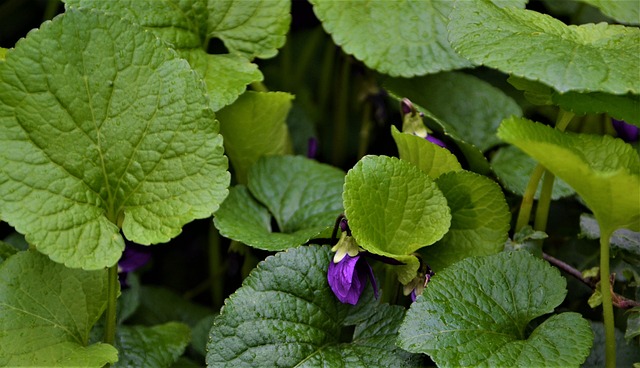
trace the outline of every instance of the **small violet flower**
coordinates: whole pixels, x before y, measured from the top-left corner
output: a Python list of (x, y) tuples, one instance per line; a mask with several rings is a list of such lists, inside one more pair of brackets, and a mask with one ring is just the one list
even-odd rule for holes
[(311, 159), (315, 159), (317, 157), (318, 147), (319, 142), (317, 138), (311, 136), (308, 140), (307, 157)]
[(418, 275), (410, 282), (404, 287), (404, 293), (405, 295), (409, 294), (413, 303), (416, 300), (417, 296), (422, 295), (423, 292), (430, 280), (435, 274), (432, 270), (428, 265), (424, 264), (424, 269), (418, 272)]
[(612, 124), (619, 138), (623, 139), (626, 142), (632, 143), (638, 141), (640, 137), (640, 129), (636, 126), (632, 125), (620, 120), (612, 119)]
[(444, 148), (447, 148), (443, 141), (434, 137), (429, 129), (424, 126), (422, 119), (424, 115), (416, 109), (409, 99), (405, 98), (400, 101), (400, 108), (403, 119), (403, 123), (402, 132), (412, 134), (421, 137), (432, 143)]
[(336, 245), (331, 250), (336, 252), (329, 264), (327, 275), (328, 282), (333, 292), (340, 302), (355, 305), (359, 299), (366, 286), (367, 278), (371, 281), (376, 299), (378, 296), (377, 286), (372, 269), (362, 255), (363, 250), (358, 245), (353, 237), (352, 237), (346, 220), (342, 219), (339, 224), (342, 231), (340, 239)]
[(118, 263), (118, 273), (123, 275), (120, 279), (121, 287), (126, 287), (126, 273), (132, 272), (146, 264), (151, 258), (151, 254), (148, 247), (136, 245), (127, 244), (121, 258)]

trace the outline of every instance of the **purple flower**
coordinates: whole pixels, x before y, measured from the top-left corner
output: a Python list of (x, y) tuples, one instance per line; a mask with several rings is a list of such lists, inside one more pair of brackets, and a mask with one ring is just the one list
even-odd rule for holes
[(428, 135), (426, 138), (426, 140), (439, 146), (445, 148), (447, 148), (444, 142), (437, 138), (436, 138), (432, 135)]
[(317, 138), (313, 137), (308, 138), (308, 142), (307, 157), (311, 159), (315, 159), (317, 156), (318, 146), (319, 142)]
[(632, 143), (637, 141), (640, 137), (640, 129), (636, 126), (632, 125), (620, 120), (612, 119), (612, 124), (619, 138), (620, 138), (627, 142)]
[(352, 256), (347, 254), (336, 264), (332, 259), (329, 264), (327, 276), (330, 287), (340, 302), (356, 305), (367, 283), (367, 278), (371, 281), (376, 299), (378, 296), (377, 285), (370, 265), (360, 255)]
[(127, 244), (121, 258), (118, 263), (118, 273), (123, 274), (120, 278), (121, 287), (126, 287), (126, 274), (135, 270), (145, 265), (151, 258), (151, 254), (148, 247), (137, 245)]

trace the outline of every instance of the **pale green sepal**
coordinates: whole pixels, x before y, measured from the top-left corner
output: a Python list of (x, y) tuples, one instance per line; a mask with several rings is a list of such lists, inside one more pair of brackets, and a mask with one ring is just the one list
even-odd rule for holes
[(640, 158), (634, 148), (620, 139), (606, 136), (561, 132), (550, 127), (521, 118), (512, 118), (504, 120), (497, 134), (504, 140), (516, 146), (536, 160), (555, 175), (573, 187), (593, 212), (601, 228), (610, 231), (620, 228), (627, 228), (634, 231), (640, 231), (640, 202), (629, 198), (640, 198)]
[(423, 138), (410, 134), (400, 132), (392, 125), (391, 132), (398, 148), (400, 159), (405, 160), (415, 165), (430, 177), (434, 179), (447, 172), (458, 171), (463, 170), (457, 158), (448, 150), (430, 142)]
[(346, 232), (343, 232), (337, 244), (331, 249), (335, 254), (333, 258), (333, 263), (339, 263), (347, 255), (354, 257), (358, 255), (358, 253), (362, 251), (362, 248), (359, 247), (355, 240), (352, 236), (348, 236)]
[(107, 274), (106, 270), (96, 271), (88, 271), (67, 268), (50, 260), (46, 256), (34, 251), (22, 251), (12, 256), (0, 264), (0, 366), (69, 366), (100, 367), (118, 360), (118, 352), (113, 346), (101, 343), (89, 345), (89, 332), (106, 309), (107, 289)]

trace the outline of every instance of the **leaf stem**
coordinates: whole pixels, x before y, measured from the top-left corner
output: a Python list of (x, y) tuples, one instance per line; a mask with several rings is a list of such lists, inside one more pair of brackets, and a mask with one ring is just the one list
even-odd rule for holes
[(115, 345), (116, 323), (116, 306), (119, 288), (118, 271), (118, 264), (108, 268), (107, 299), (107, 304), (105, 314), (105, 322), (104, 337), (103, 341), (108, 344)]
[(224, 272), (224, 266), (221, 261), (220, 236), (212, 221), (210, 220), (208, 236), (208, 247), (210, 287), (212, 301), (212, 305), (216, 310), (221, 307), (224, 301), (224, 277), (222, 277)]
[(532, 173), (528, 184), (523, 195), (515, 228), (516, 232), (520, 231), (522, 228), (528, 224), (530, 218), (531, 210), (533, 206), (534, 197), (540, 180), (545, 171), (544, 167), (538, 164), (534, 169)]
[(548, 218), (552, 193), (555, 176), (549, 171), (545, 171), (541, 192), (536, 210), (535, 218), (534, 223), (534, 230), (542, 231), (546, 231), (546, 229)]
[(600, 289), (602, 297), (603, 318), (605, 333), (605, 346), (606, 368), (616, 368), (616, 363), (615, 331), (612, 299), (612, 293), (610, 279), (609, 255), (610, 239), (613, 233), (609, 228), (601, 227), (600, 248)]

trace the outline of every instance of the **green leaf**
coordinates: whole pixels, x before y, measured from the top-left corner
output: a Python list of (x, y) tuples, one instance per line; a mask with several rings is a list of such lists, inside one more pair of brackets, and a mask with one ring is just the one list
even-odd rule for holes
[[(342, 211), (341, 195), (344, 181), (344, 172), (336, 168), (299, 156), (272, 156), (261, 159), (249, 171), (249, 187), (237, 186), (232, 189), (228, 199), (224, 202), (214, 218), (214, 224), (223, 236), (233, 239), (254, 247), (267, 250), (282, 250), (305, 243), (333, 226), (337, 217)], [(272, 229), (271, 222), (272, 215), (279, 229)]]
[(390, 157), (382, 156), (365, 156), (348, 172), (345, 181), (343, 197), (345, 212), (352, 234), (361, 247), (373, 253), (392, 257), (407, 255), (440, 239), (448, 231), (451, 221), (451, 214), (445, 198), (431, 178), (411, 163)]
[[(399, 325), (404, 315), (404, 309), (398, 306), (376, 305), (369, 286), (356, 306), (340, 303), (333, 294), (327, 282), (327, 267), (332, 256), (327, 247), (310, 246), (294, 248), (266, 259), (245, 280), (242, 287), (227, 299), (221, 313), (215, 320), (211, 330), (206, 361), (209, 367), (294, 366), (303, 367), (331, 366), (340, 367), (398, 367), (417, 366), (416, 358), (396, 347), (395, 342)], [(355, 332), (350, 332), (348, 326), (356, 325)]]
[(221, 133), (224, 137), (225, 151), (229, 157), (239, 183), (246, 184), (248, 170), (261, 156), (289, 154), (292, 149), (286, 119), (291, 107), (292, 95), (284, 92), (263, 93), (249, 91), (244, 94), (233, 104), (219, 111), (217, 116), (221, 123)]
[(486, 177), (467, 171), (459, 171), (445, 174), (436, 179), (436, 183), (444, 195), (451, 210), (451, 226), (442, 239), (430, 247), (422, 249), (423, 257), (430, 267), (437, 272), (458, 261), (471, 256), (478, 256), (494, 254), (503, 250), (510, 226), (511, 215), (502, 191), (496, 183)]
[(56, 261), (71, 267), (98, 269), (113, 266), (120, 257), (124, 244), (119, 227), (128, 239), (141, 244), (165, 242), (179, 234), (183, 225), (195, 219), (210, 216), (226, 196), (229, 176), (217, 123), (209, 108), (203, 85), (185, 62), (150, 33), (132, 24), (98, 12), (70, 10), (30, 34), (8, 53), (6, 62), (0, 65), (0, 143), (0, 217), (26, 236), (27, 241)]
[(10, 257), (18, 253), (18, 249), (11, 245), (11, 244), (0, 241), (0, 263), (1, 263)]
[(341, 46), (344, 51), (362, 61), (370, 68), (389, 75), (407, 77), (472, 66), (470, 62), (456, 54), (450, 46), (447, 37), (446, 23), (453, 4), (448, 1), (371, 1), (363, 2), (357, 1), (339, 2), (327, 0), (312, 0), (314, 12), (321, 21), (324, 29), (330, 34), (337, 45)]
[(189, 301), (172, 291), (164, 288), (151, 286), (141, 286), (139, 293), (140, 305), (131, 319), (134, 323), (152, 326), (174, 321), (182, 322), (193, 328), (202, 318), (204, 318), (213, 312), (209, 309)]
[(4, 61), (5, 59), (5, 55), (7, 51), (7, 49), (0, 47), (0, 62)]
[(640, 95), (634, 94), (616, 95), (599, 92), (584, 93), (572, 92), (560, 93), (547, 86), (542, 83), (512, 76), (508, 80), (510, 84), (520, 90), (524, 91), (524, 96), (532, 103), (538, 105), (556, 105), (567, 111), (570, 111), (576, 114), (591, 114), (606, 113), (612, 117), (636, 125), (640, 125), (640, 114), (638, 114), (638, 108), (640, 105)]
[(489, 173), (489, 165), (483, 153), (475, 146), (463, 138), (454, 126), (448, 122), (441, 119), (422, 106), (430, 106), (430, 102), (424, 98), (428, 86), (424, 86), (420, 90), (416, 90), (415, 85), (407, 80), (396, 79), (392, 79), (385, 82), (384, 86), (389, 92), (392, 97), (398, 101), (405, 97), (409, 98), (414, 106), (425, 116), (425, 123), (428, 127), (453, 141), (462, 152), (469, 165), (471, 170), (481, 173)]
[(395, 126), (392, 126), (391, 132), (398, 148), (400, 159), (407, 161), (413, 164), (429, 176), (434, 179), (445, 173), (453, 171), (460, 171), (462, 168), (456, 157), (452, 154), (448, 150), (430, 142), (423, 138), (411, 134), (399, 132)]
[(14, 255), (0, 264), (0, 366), (69, 366), (100, 367), (118, 360), (118, 353), (113, 346), (101, 343), (88, 345), (89, 331), (98, 320), (106, 308), (107, 290), (107, 273), (103, 271), (86, 271), (67, 268), (60, 264), (52, 262), (45, 256), (34, 251), (24, 251)]
[[(622, 256), (625, 261), (633, 265), (640, 265), (640, 232), (636, 232), (625, 229), (617, 229), (612, 235), (610, 239), (610, 244), (615, 254), (619, 252), (622, 253)], [(600, 228), (595, 218), (588, 214), (580, 214), (580, 221), (581, 235), (591, 239), (600, 239)]]
[(170, 367), (184, 352), (190, 340), (190, 331), (189, 327), (181, 323), (173, 322), (151, 327), (139, 326), (119, 326), (116, 335), (116, 346), (120, 353), (120, 357), (117, 363), (112, 366), (117, 367)]
[[(255, 57), (265, 58), (275, 56), (278, 48), (283, 45), (290, 21), (290, 4), (289, 0), (249, 1), (234, 0), (230, 1), (198, 0), (188, 1), (166, 0), (128, 0), (108, 1), (82, 0), (64, 0), (69, 5), (96, 8), (116, 14), (141, 25), (168, 43), (185, 58), (204, 80), (211, 98), (211, 108), (215, 111), (231, 103), (245, 91), (247, 84), (263, 80), (262, 74), (250, 60)], [(229, 52), (228, 54), (207, 54), (207, 49), (210, 38), (216, 38), (222, 40)]]
[(532, 157), (554, 174), (565, 181), (578, 193), (593, 212), (602, 230), (611, 231), (621, 227), (640, 232), (640, 201), (629, 200), (629, 198), (640, 198), (640, 158), (634, 148), (621, 140), (608, 136), (602, 136), (561, 132), (550, 127), (521, 118), (513, 118), (504, 120), (498, 132), (499, 137), (516, 146)]
[(588, 92), (600, 91), (613, 94), (640, 93), (640, 79), (636, 73), (640, 60), (637, 46), (640, 42), (640, 29), (603, 23), (568, 26), (553, 17), (530, 10), (498, 7), (488, 1), (457, 1), (451, 14), (448, 26), (451, 45), (459, 53), (470, 60), (513, 75), (544, 83), (562, 93), (569, 91)]
[(512, 115), (521, 116), (522, 111), (515, 101), (499, 89), (476, 77), (468, 74), (457, 72), (450, 72), (411, 79), (388, 79), (384, 82), (384, 86), (400, 96), (407, 97), (413, 102), (425, 108), (439, 119), (446, 122), (443, 126), (445, 134), (449, 135), (456, 141), (468, 142), (483, 152), (500, 143), (495, 133), (500, 123), (503, 119)]
[(632, 1), (597, 0), (581, 0), (599, 9), (604, 14), (612, 18), (621, 23), (640, 25), (640, 8), (636, 2)]
[[(536, 161), (514, 146), (506, 146), (497, 150), (491, 160), (492, 168), (498, 179), (506, 189), (520, 196), (523, 195), (528, 184), (531, 175), (536, 165)], [(561, 179), (555, 178), (552, 194), (552, 199), (555, 200), (575, 194), (574, 190)], [(539, 185), (534, 197), (538, 200), (541, 190), (541, 185)]]
[(440, 366), (507, 366), (512, 367), (549, 366), (578, 366), (588, 355), (593, 339), (589, 323), (577, 313), (570, 312), (552, 316), (534, 329), (531, 333), (527, 333), (527, 326), (533, 319), (553, 311), (563, 300), (566, 294), (566, 282), (557, 269), (523, 251), (501, 253), (496, 255), (465, 259), (436, 274), (425, 289), (423, 294), (410, 308), (399, 332), (399, 345), (408, 351), (427, 353)]

